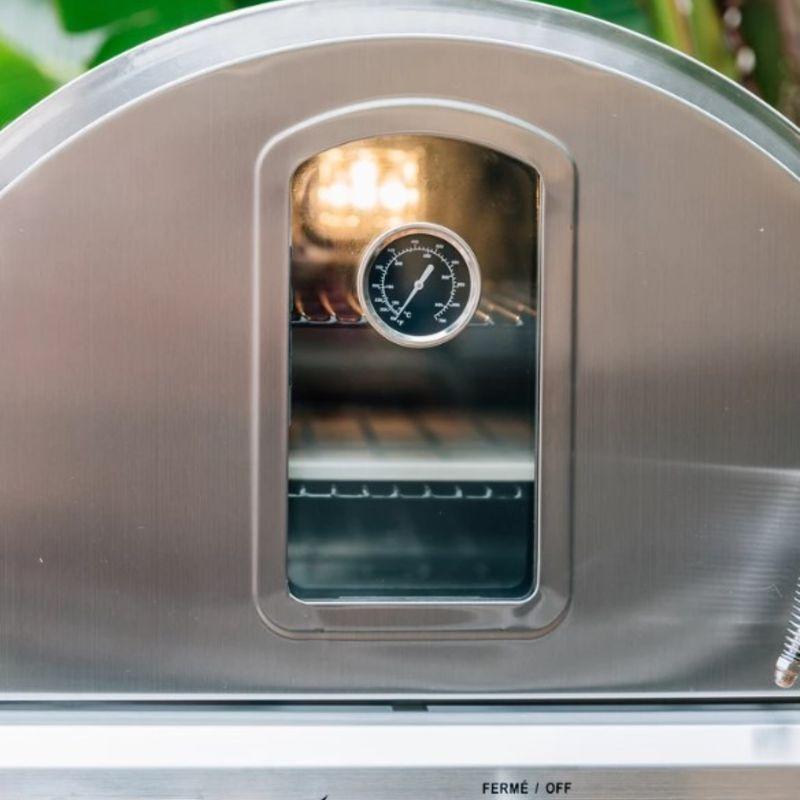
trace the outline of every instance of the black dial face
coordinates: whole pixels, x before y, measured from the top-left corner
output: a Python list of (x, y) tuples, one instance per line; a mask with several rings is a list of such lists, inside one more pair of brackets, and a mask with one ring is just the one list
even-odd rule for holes
[(434, 346), (452, 338), (468, 323), (475, 310), (480, 290), (480, 277), (474, 256), (465, 242), (447, 229), (428, 224), (420, 224), (413, 226), (404, 226), (381, 236), (369, 249), (361, 266), (359, 291), (368, 319), (381, 334), (392, 341), (409, 346)]

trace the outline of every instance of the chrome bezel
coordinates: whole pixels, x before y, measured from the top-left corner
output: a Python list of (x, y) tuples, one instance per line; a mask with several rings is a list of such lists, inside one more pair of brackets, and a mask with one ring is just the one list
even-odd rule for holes
[[(389, 229), (378, 236), (365, 248), (360, 261), (357, 276), (357, 296), (364, 315), (370, 324), (381, 336), (398, 345), (411, 348), (424, 348), (438, 346), (454, 338), (469, 324), (479, 304), (481, 292), (481, 277), (479, 265), (475, 254), (465, 240), (450, 229), (436, 223), (424, 222), (410, 222)], [(399, 332), (386, 323), (376, 310), (366, 289), (369, 269), (374, 259), (380, 251), (397, 239), (415, 233), (427, 233), (443, 239), (457, 250), (467, 267), (470, 278), (469, 296), (464, 308), (455, 320), (444, 328), (432, 334), (421, 336)]]

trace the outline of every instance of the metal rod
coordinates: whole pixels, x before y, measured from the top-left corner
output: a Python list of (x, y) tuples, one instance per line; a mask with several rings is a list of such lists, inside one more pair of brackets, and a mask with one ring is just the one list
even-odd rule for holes
[(482, 302), (483, 308), (493, 315), (495, 314), (503, 318), (515, 326), (521, 326), (523, 323), (520, 316), (499, 305), (488, 298), (484, 298)]
[(474, 314), (473, 321), (477, 319), (479, 325), (486, 326), (490, 326), (494, 325), (494, 322), (490, 316), (485, 312), (479, 309), (477, 309)]
[(316, 488), (309, 489), (305, 483), (291, 481), (288, 496), (293, 499), (358, 500), (366, 499), (381, 500), (424, 500), (511, 501), (523, 499), (523, 488), (517, 484), (510, 484), (507, 491), (497, 491), (487, 484), (421, 484), (417, 489), (408, 484), (385, 484), (372, 487), (368, 484), (328, 484), (328, 488)]
[(534, 318), (537, 316), (537, 312), (533, 307), (503, 293), (496, 293), (492, 292), (492, 298), (508, 306), (519, 314), (523, 314)]
[[(294, 308), (296, 316), (292, 320), (293, 325), (308, 326), (360, 326), (366, 324), (362, 309), (352, 292), (348, 292), (344, 297), (339, 311), (326, 290), (320, 290), (316, 297), (316, 302), (311, 301), (315, 308), (321, 309), (322, 313), (309, 309), (300, 291), (295, 291)], [(523, 316), (536, 318), (536, 310), (522, 303), (501, 295), (493, 295), (482, 300), (482, 307), (476, 310), (470, 323), (471, 326), (490, 327), (497, 325), (497, 317), (501, 318), (505, 323), (517, 327), (524, 325)]]
[(303, 302), (301, 293), (298, 291), (294, 291), (294, 307), (296, 311), (300, 318), (299, 322), (308, 322), (308, 317)]
[(328, 315), (330, 322), (338, 322), (338, 316), (331, 303), (327, 293), (324, 289), (318, 292), (318, 298), (321, 306)]
[(364, 322), (363, 316), (364, 318), (363, 310), (360, 305), (357, 299), (352, 292), (348, 292), (346, 296), (346, 300), (351, 309), (359, 316), (360, 322)]
[(776, 663), (775, 674), (775, 682), (779, 687), (787, 689), (792, 688), (800, 675), (800, 579), (799, 577), (794, 597), (783, 649)]

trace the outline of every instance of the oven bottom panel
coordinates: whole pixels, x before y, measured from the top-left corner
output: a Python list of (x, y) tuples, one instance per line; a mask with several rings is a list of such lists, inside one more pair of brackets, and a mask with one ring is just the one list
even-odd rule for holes
[(100, 710), (7, 710), (0, 712), (0, 799), (72, 797), (162, 799), (166, 798), (320, 800), (503, 800), (510, 798), (557, 797), (579, 800), (754, 800), (795, 800), (800, 782), (800, 710), (796, 705), (766, 709), (662, 709), (546, 710), (453, 708), (406, 711), (383, 709), (297, 710), (230, 708), (108, 708)]

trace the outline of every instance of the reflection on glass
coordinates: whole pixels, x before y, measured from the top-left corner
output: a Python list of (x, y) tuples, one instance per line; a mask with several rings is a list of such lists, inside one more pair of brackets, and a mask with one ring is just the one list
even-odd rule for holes
[[(437, 137), (402, 135), (355, 142), (328, 150), (298, 167), (292, 185), (292, 422), (289, 434), (289, 490), (288, 571), (292, 593), (304, 599), (459, 599), (523, 597), (531, 591), (534, 572), (534, 491), (536, 383), (538, 178), (532, 169), (498, 152), (470, 143)], [(445, 226), (462, 237), (474, 251), (481, 268), (483, 295), (471, 323), (452, 341), (425, 350), (405, 348), (382, 338), (363, 317), (355, 288), (355, 274), (364, 249), (376, 236), (399, 224), (423, 221)]]
[(392, 227), (424, 215), (418, 183), (421, 152), (420, 148), (384, 147), (377, 148), (366, 145), (360, 147), (348, 146), (336, 148), (325, 152), (307, 164), (297, 177), (297, 191), (305, 202), (304, 215), (309, 230), (315, 237), (347, 241), (367, 235), (376, 227)]

